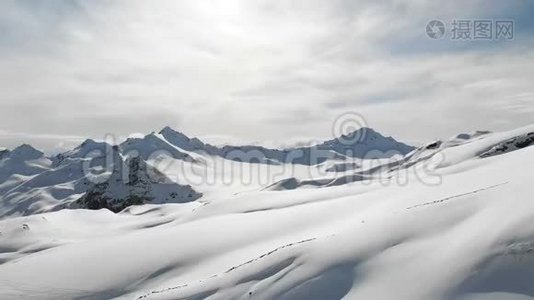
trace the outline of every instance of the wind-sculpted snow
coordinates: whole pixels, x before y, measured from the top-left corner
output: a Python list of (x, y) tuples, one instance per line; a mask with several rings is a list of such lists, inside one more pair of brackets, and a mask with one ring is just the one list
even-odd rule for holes
[[(297, 188), (273, 191), (257, 186), (233, 187), (233, 193), (209, 192), (198, 200), (184, 203), (151, 203), (128, 207), (116, 214), (108, 210), (64, 210), (4, 219), (0, 223), (0, 299), (7, 299), (278, 299), (407, 299), (534, 299), (531, 281), (534, 264), (534, 204), (531, 200), (534, 156), (534, 147), (528, 145), (487, 157), (481, 155), (499, 145), (534, 132), (534, 126), (506, 132), (465, 135), (419, 147), (404, 157), (359, 164), (359, 168), (342, 172), (327, 172), (331, 177), (319, 177), (319, 186), (296, 186), (311, 178), (288, 176), (284, 184)], [(365, 177), (361, 181), (340, 179), (355, 174)], [(65, 160), (54, 168), (72, 165)], [(309, 168), (329, 168), (330, 163)], [(3, 205), (11, 203), (2, 198)], [(261, 165), (276, 168), (280, 165)], [(332, 185), (337, 180), (344, 184)]]

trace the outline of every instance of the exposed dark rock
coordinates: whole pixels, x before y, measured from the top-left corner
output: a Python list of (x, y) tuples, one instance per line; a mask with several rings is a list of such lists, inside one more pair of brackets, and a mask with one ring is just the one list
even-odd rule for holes
[(149, 165), (139, 157), (134, 157), (123, 161), (116, 162), (111, 175), (107, 181), (94, 184), (88, 188), (86, 194), (76, 201), (75, 206), (90, 209), (100, 209), (105, 208), (115, 212), (121, 211), (127, 207), (134, 205), (139, 205), (148, 203), (186, 202), (194, 201), (203, 195), (196, 192), (188, 185), (180, 185), (172, 181), (159, 171)]
[(527, 134), (515, 137), (502, 142), (495, 145), (488, 150), (478, 155), (483, 158), (489, 157), (506, 153), (533, 145), (534, 143), (534, 132), (532, 132)]

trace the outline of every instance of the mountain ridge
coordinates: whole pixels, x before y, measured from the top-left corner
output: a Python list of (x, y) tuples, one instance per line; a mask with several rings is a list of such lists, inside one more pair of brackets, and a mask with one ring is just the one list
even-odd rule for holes
[[(343, 155), (350, 154), (354, 157), (364, 158), (368, 151), (376, 150), (384, 152), (395, 151), (403, 155), (416, 148), (399, 141), (390, 136), (384, 136), (372, 128), (364, 127), (343, 135), (307, 146), (284, 147), (276, 148), (250, 144), (238, 145), (227, 144), (222, 146), (217, 146), (204, 142), (198, 138), (189, 136), (166, 125), (158, 133), (152, 132), (140, 138), (128, 138), (123, 141), (111, 146), (118, 146), (123, 153), (132, 150), (142, 150), (140, 154), (146, 159), (148, 155), (144, 147), (148, 146), (152, 151), (165, 150), (170, 151), (174, 158), (185, 159), (193, 159), (185, 152), (204, 152), (209, 155), (225, 157), (230, 151), (259, 151), (265, 155), (265, 159), (259, 161), (265, 163), (272, 163), (272, 160), (282, 163), (310, 164), (303, 159), (291, 161), (287, 161), (288, 154), (297, 151), (307, 152), (311, 150), (332, 151)], [(105, 142), (96, 141), (92, 139), (86, 139), (84, 142), (72, 149), (56, 154), (55, 157), (68, 156), (67, 154), (83, 147), (88, 144), (97, 145)], [(20, 147), (30, 147), (36, 151), (41, 152), (26, 143), (12, 150), (7, 149), (0, 151), (9, 153)], [(343, 158), (332, 153), (329, 158)], [(174, 149), (168, 147), (165, 142), (178, 148)], [(377, 140), (385, 145), (378, 145)], [(362, 137), (354, 139), (354, 136)]]
[[(173, 181), (161, 173), (154, 181), (150, 175), (158, 174), (159, 170), (151, 165), (162, 157), (171, 158), (182, 163), (194, 165), (203, 170), (211, 167), (205, 164), (205, 160), (211, 157), (227, 161), (265, 165), (301, 165), (305, 167), (321, 167), (322, 163), (331, 160), (353, 163), (353, 159), (376, 158), (386, 157), (390, 153), (404, 155), (413, 148), (397, 141), (390, 137), (385, 137), (370, 128), (365, 128), (312, 146), (283, 149), (276, 149), (252, 145), (218, 147), (186, 135), (167, 126), (157, 132), (152, 132), (140, 138), (129, 138), (118, 144), (113, 145), (105, 141), (98, 141), (87, 139), (74, 148), (53, 156), (48, 156), (28, 144), (24, 144), (13, 149), (0, 152), (0, 198), (10, 205), (4, 205), (1, 215), (17, 213), (26, 214), (66, 208), (87, 208), (96, 209), (105, 208), (117, 212), (131, 205), (149, 203), (176, 203), (194, 201), (204, 194), (186, 183), (180, 183), (180, 179)], [(365, 154), (374, 151), (379, 153), (367, 158)], [(130, 176), (142, 179), (132, 184)], [(132, 176), (132, 167), (137, 171)], [(158, 178), (165, 178), (162, 183)]]

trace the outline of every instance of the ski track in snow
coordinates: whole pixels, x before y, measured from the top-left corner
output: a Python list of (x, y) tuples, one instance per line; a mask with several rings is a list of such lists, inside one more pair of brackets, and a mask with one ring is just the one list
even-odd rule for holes
[(482, 188), (474, 190), (469, 192), (458, 194), (444, 198), (437, 200), (423, 203), (411, 206), (406, 208), (407, 210), (430, 205), (441, 203), (448, 201), (452, 199), (458, 198), (469, 195), (474, 194), (492, 189), (508, 184), (510, 182), (505, 182), (501, 183)]
[[(246, 265), (251, 264), (266, 257), (275, 253), (283, 249), (301, 244), (310, 242), (315, 240), (318, 238), (311, 238), (303, 240), (296, 242), (287, 244), (276, 248), (255, 258), (233, 267), (232, 267), (220, 274), (216, 274), (209, 277), (208, 279), (210, 279), (218, 277), (236, 270)], [(137, 299), (144, 299), (150, 297), (150, 295), (159, 294), (175, 290), (189, 286), (189, 284), (184, 284), (171, 287), (158, 290), (151, 291), (151, 292), (144, 295), (138, 297)], [(200, 280), (197, 282), (202, 283), (207, 280)]]

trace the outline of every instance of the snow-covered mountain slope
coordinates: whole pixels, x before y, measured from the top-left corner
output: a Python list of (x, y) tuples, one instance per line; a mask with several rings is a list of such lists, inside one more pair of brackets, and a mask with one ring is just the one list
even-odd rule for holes
[[(0, 298), (11, 299), (288, 299), (456, 299), (533, 299), (534, 253), (534, 205), (530, 183), (534, 177), (534, 146), (525, 146), (525, 140), (534, 130), (534, 125), (507, 132), (487, 134), (426, 145), (413, 151), (406, 158), (394, 161), (391, 173), (380, 180), (367, 180), (316, 189), (301, 189), (278, 191), (252, 190), (236, 195), (209, 194), (200, 201), (176, 204), (132, 206), (116, 215), (106, 210), (66, 210), (0, 220)], [(483, 155), (512, 140), (515, 147), (508, 147), (498, 155)]]
[(218, 155), (218, 148), (212, 145), (206, 144), (197, 138), (190, 138), (184, 134), (175, 130), (168, 126), (167, 126), (162, 129), (159, 133), (167, 142), (177, 147), (186, 151), (204, 151), (208, 153)]
[(141, 157), (133, 158), (124, 157), (119, 151), (119, 147), (91, 140), (87, 140), (74, 149), (58, 155), (50, 159), (44, 158), (42, 153), (34, 151), (25, 146), (24, 155), (19, 155), (19, 148), (13, 150), (10, 154), (9, 159), (1, 159), (9, 168), (0, 168), (3, 175), (13, 169), (25, 177), (18, 177), (19, 181), (11, 180), (1, 185), (0, 199), (2, 203), (0, 207), (0, 217), (11, 215), (25, 215), (68, 208), (87, 208), (96, 209), (104, 207), (117, 211), (132, 204), (194, 201), (201, 196), (188, 185), (183, 185), (173, 182), (154, 168), (148, 165)]
[[(295, 189), (303, 187), (324, 187), (340, 185), (353, 182), (375, 180), (388, 180), (405, 176), (413, 169), (417, 172), (411, 176), (417, 176), (428, 173), (429, 168), (438, 168), (458, 163), (464, 160), (474, 157), (484, 158), (517, 150), (534, 144), (534, 132), (529, 131), (527, 127), (507, 132), (491, 134), (487, 131), (478, 131), (471, 133), (463, 133), (444, 141), (439, 140), (428, 143), (410, 152), (403, 157), (396, 156), (389, 159), (366, 160), (361, 166), (353, 167), (356, 163), (336, 163), (326, 171), (337, 171), (334, 176), (330, 176), (301, 180), (297, 178), (286, 178), (267, 187), (266, 190), (280, 190)], [(464, 146), (459, 150), (455, 150), (456, 146)], [(457, 151), (466, 151), (462, 155)], [(473, 146), (468, 145), (474, 142)]]
[(122, 153), (127, 154), (131, 154), (138, 155), (146, 160), (152, 155), (157, 155), (160, 153), (167, 155), (175, 159), (178, 159), (190, 161), (195, 161), (189, 154), (182, 150), (184, 148), (179, 148), (168, 142), (163, 136), (159, 134), (152, 133), (142, 138), (129, 138), (124, 142), (120, 144), (120, 149)]
[(6, 150), (0, 151), (0, 194), (5, 191), (19, 184), (25, 180), (48, 169), (52, 163), (49, 159), (45, 157), (43, 153), (35, 149), (29, 145), (24, 144), (12, 150), (13, 151)]
[(203, 195), (193, 190), (191, 186), (187, 185), (180, 185), (173, 182), (161, 172), (147, 164), (141, 157), (132, 157), (123, 161), (115, 162), (111, 173), (108, 178), (104, 181), (92, 184), (87, 188), (86, 193), (70, 207), (96, 209), (106, 208), (114, 212), (118, 212), (132, 205), (140, 205), (146, 203), (162, 204), (171, 202), (176, 203), (194, 201)]

